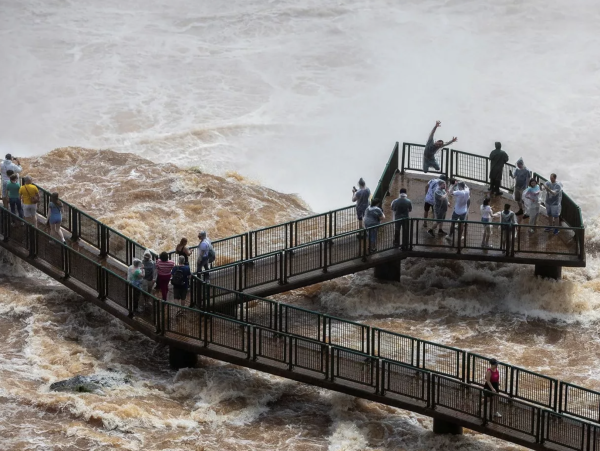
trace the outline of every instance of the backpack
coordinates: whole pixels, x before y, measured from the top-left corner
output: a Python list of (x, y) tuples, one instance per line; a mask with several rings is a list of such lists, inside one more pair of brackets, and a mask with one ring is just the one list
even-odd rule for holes
[(182, 287), (180, 286), (185, 286), (186, 278), (186, 277), (183, 270), (181, 266), (177, 266), (179, 267), (176, 267), (175, 271), (172, 276), (171, 283), (173, 286)]
[(208, 255), (208, 263), (212, 263), (214, 262), (216, 258), (216, 254), (212, 245), (213, 244), (209, 244)]

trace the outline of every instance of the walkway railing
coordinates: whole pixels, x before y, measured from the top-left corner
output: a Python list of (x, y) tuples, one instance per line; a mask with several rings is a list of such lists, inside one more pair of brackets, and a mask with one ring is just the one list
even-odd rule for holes
[[(487, 358), (458, 349), (273, 301), (202, 283), (195, 275), (192, 282), (192, 297), (203, 304), (204, 311), (185, 307), (162, 301), (132, 286), (123, 278), (103, 266), (1, 208), (0, 213), (0, 230), (4, 241), (18, 248), (30, 259), (35, 259), (46, 267), (80, 283), (101, 300), (117, 307), (143, 327), (149, 328), (161, 336), (180, 337), (204, 347), (210, 347), (233, 353), (250, 361), (271, 362), (273, 368), (283, 368), (291, 373), (301, 372), (307, 376), (306, 380), (326, 380), (340, 387), (349, 385), (365, 395), (376, 394), (386, 399), (399, 399), (428, 409), (455, 412), (490, 426), (501, 426), (529, 437), (533, 443), (556, 443), (557, 449), (600, 450), (599, 417), (600, 393), (500, 362), (502, 391), (507, 397), (498, 398), (498, 407), (494, 407), (481, 388), (471, 384), (482, 384), (487, 365)], [(493, 417), (494, 409), (503, 412), (503, 417)]]
[[(489, 358), (459, 349), (343, 319), (205, 283), (193, 276), (193, 299), (201, 310), (216, 313), (275, 332), (279, 332), (303, 339), (311, 340), (366, 354), (370, 357), (377, 358), (416, 369), (423, 370), (470, 384), (483, 385), (486, 371), (489, 366)], [(600, 393), (502, 362), (499, 362), (500, 392), (510, 397), (545, 407), (555, 412), (567, 414), (600, 423)]]
[[(126, 265), (130, 265), (135, 257), (141, 259), (146, 248), (135, 241), (129, 238), (63, 200), (60, 201), (63, 203), (62, 222), (62, 227), (72, 234), (72, 240), (79, 239), (100, 250), (100, 256), (109, 256)], [(40, 195), (40, 201), (37, 205), (37, 211), (39, 215), (47, 219), (49, 212), (50, 192), (37, 185)]]

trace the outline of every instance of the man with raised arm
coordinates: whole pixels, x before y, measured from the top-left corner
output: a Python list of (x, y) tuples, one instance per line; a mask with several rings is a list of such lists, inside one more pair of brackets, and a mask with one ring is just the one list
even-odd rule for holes
[(441, 126), (441, 121), (437, 120), (435, 125), (430, 134), (424, 149), (423, 158), (423, 170), (426, 174), (431, 166), (437, 171), (440, 171), (440, 167), (435, 158), (435, 156), (438, 150), (457, 141), (457, 137), (453, 137), (451, 141), (445, 143), (441, 140), (433, 141), (434, 135), (437, 128)]

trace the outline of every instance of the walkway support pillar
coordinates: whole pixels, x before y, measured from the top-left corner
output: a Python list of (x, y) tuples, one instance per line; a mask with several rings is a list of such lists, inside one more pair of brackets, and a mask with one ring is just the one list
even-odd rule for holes
[(535, 267), (535, 275), (544, 278), (550, 278), (558, 280), (562, 279), (562, 266), (555, 266), (536, 264)]
[(434, 417), (433, 422), (433, 432), (437, 434), (443, 434), (462, 435), (463, 433), (463, 427), (454, 423), (443, 420)]
[(401, 260), (397, 260), (375, 266), (374, 270), (374, 274), (377, 279), (391, 281), (400, 282), (401, 270)]
[(172, 369), (176, 369), (189, 368), (194, 367), (197, 363), (197, 354), (189, 352), (173, 346), (169, 346), (169, 363)]

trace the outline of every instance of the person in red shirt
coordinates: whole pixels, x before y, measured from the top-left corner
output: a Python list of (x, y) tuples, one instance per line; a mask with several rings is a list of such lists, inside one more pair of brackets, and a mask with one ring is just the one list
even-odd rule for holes
[(163, 301), (167, 301), (168, 292), (169, 288), (169, 284), (171, 277), (171, 272), (174, 266), (174, 262), (169, 260), (167, 252), (161, 252), (159, 259), (156, 264), (157, 278), (157, 288), (160, 289)]
[[(489, 362), (490, 364), (490, 368), (488, 368), (486, 372), (484, 388), (491, 391), (495, 394), (499, 394), (499, 377), (498, 364), (497, 360), (492, 358)], [(503, 417), (498, 411), (498, 397), (493, 395), (492, 400), (492, 411), (496, 410), (495, 417)], [(491, 396), (487, 394), (488, 398)]]

